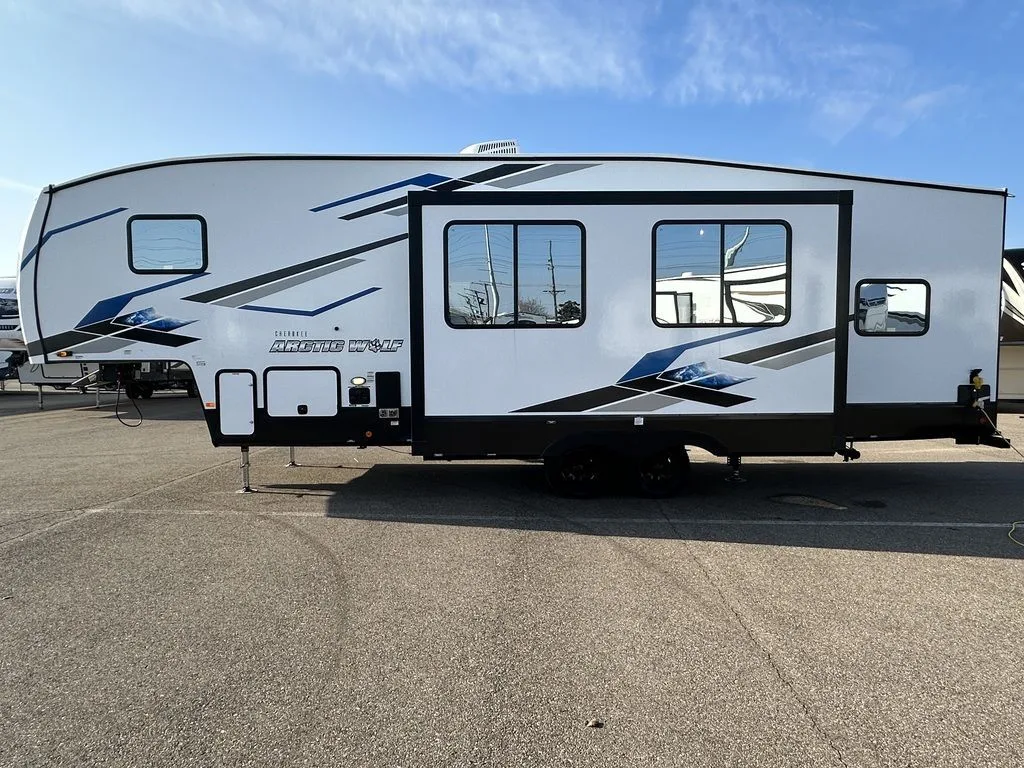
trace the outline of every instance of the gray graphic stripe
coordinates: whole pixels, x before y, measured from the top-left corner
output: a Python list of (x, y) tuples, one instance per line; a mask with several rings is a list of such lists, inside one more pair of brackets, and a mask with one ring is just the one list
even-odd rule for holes
[(489, 181), (488, 185), (506, 189), (541, 180), (551, 178), (589, 168), (598, 165), (594, 163), (588, 164), (557, 164), (545, 166), (503, 178)]
[(408, 232), (403, 233), (335, 253), (252, 277), (183, 298), (185, 300), (202, 303), (209, 303), (310, 270), (399, 242), (408, 239)]
[(831, 340), (820, 344), (807, 347), (769, 359), (754, 363), (756, 366), (770, 369), (779, 370), (834, 352), (835, 342)]
[(595, 409), (590, 412), (651, 412), (683, 401), (675, 398), (653, 393), (648, 393), (641, 396)]
[(212, 302), (212, 304), (234, 308), (265, 297), (357, 264), (364, 263), (365, 259), (351, 258), (302, 273), (296, 276), (277, 281), (268, 285), (255, 288)]
[(109, 336), (107, 337), (98, 337), (94, 340), (85, 342), (75, 347), (86, 353), (108, 353), (132, 345), (136, 341), (116, 336)]

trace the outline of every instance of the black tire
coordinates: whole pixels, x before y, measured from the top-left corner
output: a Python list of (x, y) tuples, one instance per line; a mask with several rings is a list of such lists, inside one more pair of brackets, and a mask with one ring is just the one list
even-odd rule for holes
[(194, 381), (190, 381), (186, 383), (185, 389), (187, 397), (192, 398), (198, 397), (198, 390), (196, 385)]
[(134, 400), (142, 397), (142, 391), (139, 385), (135, 382), (128, 382), (125, 386), (125, 393), (128, 398)]
[(148, 399), (152, 397), (153, 393), (153, 389), (150, 385), (141, 384), (140, 389), (141, 397), (144, 399)]
[(674, 447), (654, 452), (640, 458), (637, 464), (637, 480), (640, 493), (650, 498), (669, 498), (679, 493), (686, 481), (689, 470), (689, 457), (684, 447)]
[(545, 473), (550, 487), (557, 494), (574, 498), (593, 498), (605, 491), (608, 477), (608, 462), (606, 454), (598, 448), (578, 448), (557, 456), (551, 456), (544, 459)]

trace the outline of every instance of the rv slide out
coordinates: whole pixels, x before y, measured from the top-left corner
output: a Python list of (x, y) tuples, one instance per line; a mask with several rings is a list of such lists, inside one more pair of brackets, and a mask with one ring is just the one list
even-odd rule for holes
[(215, 446), (406, 445), (425, 459), (544, 458), (553, 483), (572, 493), (592, 492), (611, 466), (634, 466), (647, 493), (674, 491), (687, 461), (684, 446), (696, 446), (733, 460), (751, 455), (855, 455), (853, 441), (935, 438), (994, 443), (995, 404), (989, 393), (998, 374), (1000, 277), (1006, 192), (669, 157), (613, 156), (458, 156), (210, 157), (159, 162), (112, 170), (45, 189), (36, 204), (21, 253), (19, 281), (25, 337), (32, 363), (179, 360), (192, 369)]

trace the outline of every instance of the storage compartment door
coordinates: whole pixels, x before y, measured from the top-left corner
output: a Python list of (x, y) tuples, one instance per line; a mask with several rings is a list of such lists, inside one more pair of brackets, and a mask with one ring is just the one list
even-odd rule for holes
[(266, 405), (268, 415), (272, 417), (329, 417), (337, 415), (340, 389), (340, 376), (338, 370), (333, 368), (320, 368), (316, 369), (269, 369), (266, 373)]
[(221, 434), (228, 436), (239, 436), (252, 435), (254, 431), (255, 401), (255, 376), (252, 372), (222, 371), (217, 375), (218, 407)]

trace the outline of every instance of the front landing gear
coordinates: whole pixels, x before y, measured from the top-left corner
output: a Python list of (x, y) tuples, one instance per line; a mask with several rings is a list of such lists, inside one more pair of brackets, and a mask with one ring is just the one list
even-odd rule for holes
[(249, 446), (241, 446), (240, 466), (242, 473), (242, 479), (243, 487), (237, 492), (242, 493), (253, 493), (257, 492), (250, 486), (250, 471)]

